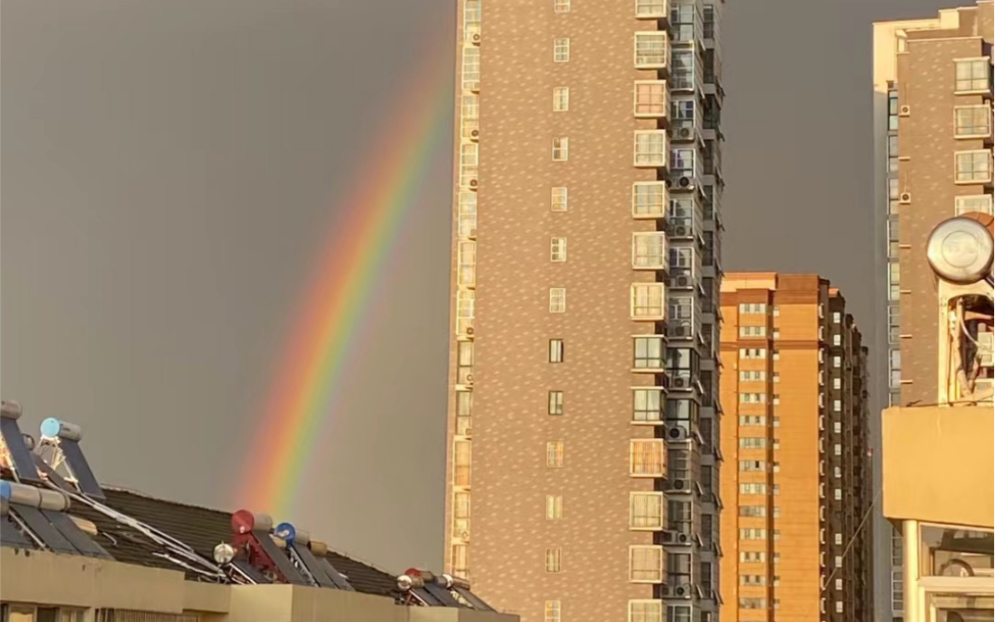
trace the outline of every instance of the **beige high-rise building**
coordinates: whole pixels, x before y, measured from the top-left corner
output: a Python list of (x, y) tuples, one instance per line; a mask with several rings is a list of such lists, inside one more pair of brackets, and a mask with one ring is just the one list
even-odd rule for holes
[(725, 412), (720, 445), (726, 461), (722, 476), (722, 596), (721, 619), (725, 622), (872, 622), (871, 530), (867, 521), (872, 501), (868, 430), (866, 349), (841, 294), (817, 274), (727, 273), (722, 284), (721, 397)]
[(722, 0), (459, 0), (451, 351), (447, 458), (446, 567), (496, 606), (520, 614), (524, 622), (714, 622), (717, 618), (719, 548), (717, 315), (722, 195), (720, 112), (723, 100), (719, 38)]
[(992, 89), (993, 2), (986, 0), (917, 20), (880, 22), (874, 25), (875, 203), (887, 265), (879, 312), (888, 325), (879, 345), (888, 350), (885, 391), (891, 408), (883, 415), (881, 487), (884, 514), (891, 522), (880, 523), (881, 542), (890, 543), (879, 575), (889, 597), (879, 604), (881, 621), (992, 620), (992, 367), (992, 289), (990, 268), (949, 281), (927, 253), (931, 238), (936, 242), (933, 260), (960, 263), (958, 270), (978, 270), (972, 262), (991, 258), (991, 231), (959, 221), (945, 224), (935, 239), (930, 236), (942, 223), (959, 216), (990, 223), (993, 208)]

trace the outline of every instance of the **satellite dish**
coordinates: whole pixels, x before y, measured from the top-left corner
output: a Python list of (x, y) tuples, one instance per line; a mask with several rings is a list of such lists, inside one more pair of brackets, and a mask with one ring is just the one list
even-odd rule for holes
[(940, 223), (929, 236), (927, 247), (927, 258), (931, 267), (936, 274), (945, 280), (960, 284), (970, 284), (981, 280), (991, 272), (993, 260), (993, 242), (992, 235), (984, 225), (976, 220), (964, 217), (955, 217)]

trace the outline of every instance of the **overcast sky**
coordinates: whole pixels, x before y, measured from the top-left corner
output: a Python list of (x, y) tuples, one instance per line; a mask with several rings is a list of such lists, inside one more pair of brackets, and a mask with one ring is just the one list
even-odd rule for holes
[[(30, 431), (47, 415), (82, 424), (86, 451), (100, 479), (165, 497), (221, 508), (238, 480), (242, 446), (253, 430), (313, 262), (326, 239), (331, 213), (370, 141), (384, 124), (379, 112), (399, 77), (413, 71), (432, 37), (453, 40), (454, 0), (2, 0), (0, 20), (2, 156), (0, 231), (0, 389), (4, 398), (22, 401)], [(816, 271), (840, 285), (865, 333), (873, 333), (873, 258), (871, 98), (871, 21), (929, 15), (954, 3), (935, 0), (729, 0), (723, 26), (726, 91), (724, 169), (726, 174), (724, 264), (726, 270)], [(393, 256), (376, 330), (381, 337), (356, 369), (344, 416), (316, 462), (323, 483), (297, 521), (336, 548), (397, 571), (412, 565), (441, 565), (450, 187), (439, 183), (433, 208), (420, 210)], [(436, 153), (443, 168), (451, 153)]]

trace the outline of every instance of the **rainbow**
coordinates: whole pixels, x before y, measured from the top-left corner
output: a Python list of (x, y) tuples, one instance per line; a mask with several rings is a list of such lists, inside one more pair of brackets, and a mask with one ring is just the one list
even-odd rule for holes
[(301, 497), (301, 489), (325, 425), (338, 416), (334, 406), (343, 386), (343, 375), (363, 337), (378, 283), (387, 277), (385, 268), (405, 223), (419, 202), (419, 195), (430, 180), (430, 169), (450, 147), (451, 115), (453, 106), (451, 53), (429, 55), (428, 62), (413, 73), (410, 85), (396, 92), (397, 108), (383, 118), (393, 119), (377, 138), (345, 199), (336, 206), (331, 231), (306, 292), (262, 414), (259, 418), (243, 470), (234, 504), (279, 516), (292, 516)]

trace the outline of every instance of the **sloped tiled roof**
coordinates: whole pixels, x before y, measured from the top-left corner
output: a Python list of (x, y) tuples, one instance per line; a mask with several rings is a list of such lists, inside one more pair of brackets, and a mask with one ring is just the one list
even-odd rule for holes
[[(230, 513), (156, 498), (132, 491), (105, 487), (106, 505), (161, 531), (185, 543), (207, 559), (212, 560), (214, 547), (219, 543), (231, 541)], [(94, 522), (100, 534), (96, 539), (116, 559), (123, 562), (178, 570), (176, 565), (155, 555), (159, 547), (137, 532), (82, 504), (75, 504), (68, 512)], [(397, 598), (399, 592), (393, 575), (341, 554), (329, 551), (327, 558), (338, 571), (346, 576), (353, 587), (360, 592)], [(195, 579), (198, 575), (188, 572), (188, 578)]]

